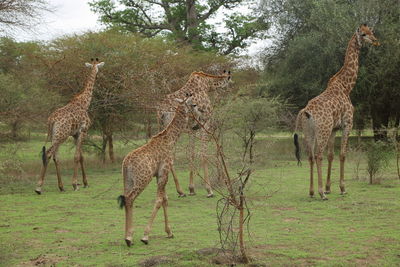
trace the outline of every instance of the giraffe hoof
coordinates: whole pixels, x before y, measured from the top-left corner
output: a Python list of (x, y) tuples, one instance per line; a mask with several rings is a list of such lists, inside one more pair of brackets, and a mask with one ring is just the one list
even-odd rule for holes
[(86, 184), (86, 186), (85, 184), (83, 188), (88, 188), (90, 186)]
[(190, 191), (189, 196), (195, 196), (197, 194), (195, 192), (191, 192)]
[(170, 238), (168, 239), (174, 238), (174, 235), (172, 233), (168, 235), (167, 238)]
[(125, 239), (125, 241), (128, 247), (130, 247), (132, 243), (132, 241), (128, 239)]
[(142, 237), (141, 241), (146, 245), (148, 245), (148, 240), (147, 239), (143, 239)]
[(186, 194), (182, 193), (177, 196), (180, 198), (186, 197)]
[(65, 191), (63, 187), (59, 187), (60, 192), (65, 192)]
[(211, 193), (207, 195), (207, 198), (211, 198), (215, 196), (213, 195), (215, 194)]
[(325, 196), (323, 196), (322, 199), (324, 201), (329, 199)]
[(39, 195), (41, 195), (41, 189), (35, 189), (35, 192)]
[(74, 191), (78, 191), (79, 189), (78, 185), (77, 184), (73, 184), (73, 187)]
[(330, 194), (331, 192), (332, 191), (328, 190), (323, 193), (327, 194)]
[(339, 194), (344, 195), (348, 194), (347, 193), (346, 191), (343, 191)]

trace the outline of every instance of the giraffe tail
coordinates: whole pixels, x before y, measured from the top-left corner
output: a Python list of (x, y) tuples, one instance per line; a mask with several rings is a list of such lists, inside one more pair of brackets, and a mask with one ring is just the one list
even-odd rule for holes
[(120, 195), (117, 199), (119, 206), (120, 209), (124, 208), (126, 204), (126, 199), (124, 195)]
[(298, 137), (298, 136), (297, 132), (300, 125), (299, 124), (301, 120), (302, 115), (305, 113), (307, 113), (303, 111), (305, 110), (301, 110), (298, 114), (296, 120), (294, 135), (295, 154), (295, 156), (297, 160), (297, 165), (300, 166), (301, 166), (300, 148)]
[(295, 154), (295, 156), (298, 162), (297, 163), (298, 166), (302, 165), (301, 164), (300, 151), (300, 147), (298, 139), (298, 135), (296, 132), (294, 135)]
[(43, 164), (44, 167), (45, 165), (46, 167), (47, 163), (46, 148), (47, 147), (43, 146), (42, 149), (41, 155)]

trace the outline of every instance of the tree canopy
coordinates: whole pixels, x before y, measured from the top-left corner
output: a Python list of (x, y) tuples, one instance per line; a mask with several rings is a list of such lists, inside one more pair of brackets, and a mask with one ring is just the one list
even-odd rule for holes
[[(249, 39), (263, 36), (263, 32), (269, 27), (261, 14), (255, 8), (255, 3), (251, 1), (239, 0), (208, 0), (204, 1), (188, 0), (120, 0), (116, 1), (108, 0), (93, 0), (90, 4), (93, 11), (100, 15), (100, 21), (110, 27), (131, 32), (138, 32), (147, 37), (151, 37), (162, 34), (166, 35), (181, 43), (187, 43), (197, 48), (216, 50), (224, 54), (229, 54), (237, 51), (241, 48), (245, 48), (248, 44)], [(215, 23), (215, 18), (217, 14), (223, 10), (227, 11), (221, 22)], [(239, 7), (246, 9), (250, 7), (251, 11), (248, 15), (234, 10)], [(219, 31), (224, 28), (223, 32)]]

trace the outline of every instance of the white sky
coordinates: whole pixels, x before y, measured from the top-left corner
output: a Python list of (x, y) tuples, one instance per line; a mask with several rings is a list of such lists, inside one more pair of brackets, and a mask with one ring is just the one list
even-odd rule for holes
[(44, 22), (30, 31), (19, 32), (18, 35), (13, 36), (19, 41), (38, 40), (50, 40), (63, 35), (75, 33), (81, 33), (90, 30), (95, 31), (101, 29), (101, 25), (97, 20), (97, 16), (91, 11), (87, 0), (48, 0), (48, 3), (55, 9), (54, 13), (44, 13)]

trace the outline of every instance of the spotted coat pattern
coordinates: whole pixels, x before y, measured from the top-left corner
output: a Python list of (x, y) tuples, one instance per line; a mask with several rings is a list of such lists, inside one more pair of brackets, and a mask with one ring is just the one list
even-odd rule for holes
[(167, 195), (165, 191), (165, 187), (168, 181), (168, 175), (173, 164), (174, 156), (173, 150), (178, 139), (182, 132), (186, 129), (190, 116), (194, 115), (196, 118), (195, 122), (198, 121), (202, 122), (202, 113), (194, 103), (189, 96), (184, 103), (178, 104), (173, 118), (163, 131), (152, 137), (148, 143), (130, 152), (124, 159), (122, 165), (122, 170), (124, 182), (124, 193), (122, 196), (125, 208), (126, 221), (125, 226), (125, 240), (128, 246), (131, 246), (133, 232), (132, 223), (132, 210), (133, 202), (138, 196), (148, 185), (154, 176), (157, 178), (157, 196), (151, 217), (145, 230), (144, 235), (141, 241), (147, 244), (148, 240), (148, 236), (158, 209), (162, 206), (164, 211), (165, 226), (165, 230), (169, 238), (173, 236), (168, 221), (167, 209), (168, 203)]
[[(367, 25), (363, 24), (357, 30), (348, 43), (343, 67), (329, 80), (326, 90), (316, 97), (310, 100), (305, 108), (299, 112), (296, 123), (296, 127), (303, 130), (304, 137), (310, 165), (310, 196), (314, 196), (313, 175), (313, 170), (314, 160), (317, 166), (318, 178), (318, 190), (322, 199), (327, 199), (325, 194), (330, 193), (331, 179), (330, 181), (331, 170), (334, 153), (333, 149), (336, 130), (343, 129), (340, 157), (340, 185), (341, 193), (345, 195), (344, 174), (344, 164), (348, 141), (348, 137), (353, 125), (353, 107), (350, 97), (350, 93), (356, 83), (359, 63), (359, 53), (363, 42), (371, 43), (374, 45), (379, 45), (372, 31)], [(328, 169), (326, 187), (324, 193), (322, 183), (322, 174), (321, 165), (323, 152), (328, 146)]]
[[(197, 103), (199, 110), (201, 110), (204, 117), (207, 118), (205, 128), (209, 128), (211, 123), (209, 119), (212, 115), (212, 105), (210, 100), (209, 93), (223, 89), (227, 87), (231, 78), (230, 72), (225, 72), (221, 75), (213, 75), (202, 72), (192, 72), (188, 80), (182, 88), (166, 96), (164, 100), (157, 106), (157, 115), (160, 127), (163, 128), (168, 124), (173, 116), (176, 105), (175, 98), (181, 98), (188, 94), (192, 95), (193, 101)], [(207, 135), (203, 129), (197, 132), (202, 143), (201, 153), (200, 151), (204, 173), (203, 177), (208, 194), (207, 193), (208, 198), (213, 196), (213, 192), (211, 188), (208, 173), (207, 161), (205, 157), (207, 152)], [(189, 187), (190, 195), (194, 195), (194, 165), (195, 141), (196, 137), (192, 132), (189, 137), (190, 168)], [(173, 176), (177, 191), (180, 197), (185, 196), (179, 184), (179, 182), (173, 167), (172, 165), (171, 170)]]
[(86, 62), (86, 66), (91, 68), (91, 71), (87, 79), (84, 90), (73, 98), (68, 104), (55, 110), (48, 118), (48, 125), (47, 140), (53, 142), (49, 149), (45, 150), (43, 146), (44, 153), (43, 158), (43, 164), (35, 193), (41, 194), (45, 175), (49, 159), (53, 157), (56, 167), (59, 191), (64, 191), (63, 183), (61, 179), (58, 152), (59, 146), (66, 141), (69, 136), (73, 136), (76, 144), (76, 150), (74, 158), (74, 172), (72, 182), (74, 190), (78, 190), (77, 176), (78, 168), (78, 164), (80, 164), (82, 172), (84, 186), (87, 187), (88, 185), (84, 168), (81, 147), (83, 140), (86, 135), (88, 130), (91, 125), (91, 121), (88, 114), (88, 109), (90, 105), (96, 77), (99, 68), (103, 66), (105, 62), (100, 62), (96, 59), (90, 64)]

